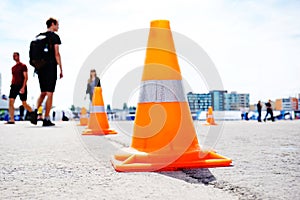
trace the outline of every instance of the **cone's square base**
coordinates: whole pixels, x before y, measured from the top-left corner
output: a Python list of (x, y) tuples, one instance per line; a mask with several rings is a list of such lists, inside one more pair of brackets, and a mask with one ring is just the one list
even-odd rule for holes
[(87, 126), (89, 124), (85, 123), (81, 123), (77, 124), (77, 126)]
[(207, 122), (204, 124), (202, 125), (209, 126), (215, 126), (219, 124), (214, 123), (207, 123)]
[(216, 153), (212, 151), (198, 151), (186, 152), (178, 158), (174, 160), (174, 156), (170, 156), (172, 152), (164, 154), (150, 153), (140, 152), (132, 148), (124, 149), (122, 154), (117, 154), (112, 157), (111, 162), (116, 171), (121, 172), (138, 172), (161, 171), (174, 171), (179, 170), (185, 168), (203, 168), (222, 167), (226, 167), (231, 166), (232, 160)]
[(113, 134), (117, 134), (117, 132), (113, 130), (108, 129), (104, 130), (97, 130), (87, 129), (83, 131), (82, 135), (106, 135)]

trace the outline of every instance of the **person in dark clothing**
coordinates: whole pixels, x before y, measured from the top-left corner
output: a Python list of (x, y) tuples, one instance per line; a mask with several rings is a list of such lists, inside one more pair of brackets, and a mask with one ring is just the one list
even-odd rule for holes
[[(90, 72), (90, 78), (88, 80), (86, 92), (86, 95), (88, 94), (89, 94), (90, 100), (92, 102), (93, 93), (94, 91), (94, 87), (101, 87), (100, 79), (97, 76), (95, 68), (94, 70), (93, 68)], [(86, 98), (86, 97), (85, 95), (85, 100)]]
[(69, 121), (69, 120), (68, 116), (67, 118), (64, 111), (62, 111), (62, 121)]
[(2, 98), (3, 100), (7, 100), (7, 96), (4, 94), (3, 93)]
[(54, 126), (55, 124), (50, 121), (50, 110), (52, 106), (53, 96), (55, 89), (57, 77), (57, 65), (59, 65), (60, 71), (60, 78), (64, 77), (63, 76), (61, 58), (59, 50), (59, 46), (61, 43), (60, 37), (54, 32), (57, 32), (59, 28), (59, 24), (57, 20), (53, 18), (49, 18), (46, 23), (48, 29), (46, 35), (49, 39), (50, 43), (48, 51), (50, 56), (49, 60), (46, 65), (37, 71), (40, 87), (41, 93), (38, 99), (37, 104), (37, 109), (41, 106), (44, 99), (47, 96), (45, 112), (45, 116), (43, 122), (43, 126)]
[(258, 118), (257, 117), (258, 121), (258, 122), (262, 122), (261, 117), (261, 115), (262, 107), (260, 99), (257, 104)]
[(245, 112), (245, 120), (248, 121), (249, 120), (248, 113), (249, 112)]
[(15, 123), (14, 118), (14, 103), (17, 96), (19, 95), (20, 98), (25, 109), (29, 111), (30, 112), (32, 117), (30, 118), (31, 123), (36, 124), (37, 122), (34, 116), (34, 113), (32, 109), (27, 103), (27, 86), (28, 74), (28, 70), (26, 65), (20, 62), (20, 56), (18, 52), (14, 52), (13, 54), (13, 58), (16, 63), (17, 64), (12, 67), (12, 78), (10, 91), (9, 98), (9, 110), (10, 120), (7, 121), (6, 124), (13, 124)]
[(20, 105), (19, 108), (20, 117), (20, 121), (24, 121), (24, 109), (25, 109), (23, 105)]
[(267, 104), (266, 102), (265, 104), (267, 108), (267, 112), (266, 115), (264, 119), (264, 122), (266, 122), (267, 117), (270, 113), (271, 117), (271, 120), (274, 122), (275, 121), (273, 116), (273, 112), (271, 102), (271, 100), (269, 100)]
[(54, 110), (52, 113), (52, 120), (55, 121), (56, 112)]

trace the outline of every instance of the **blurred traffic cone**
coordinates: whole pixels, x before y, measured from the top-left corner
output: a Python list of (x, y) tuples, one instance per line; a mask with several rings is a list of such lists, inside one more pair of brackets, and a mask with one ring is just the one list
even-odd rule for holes
[(134, 125), (131, 147), (121, 150), (121, 152), (113, 156), (111, 162), (116, 171), (148, 171), (175, 170), (181, 168), (191, 168), (229, 166), (232, 160), (219, 155), (214, 152), (201, 151), (197, 138), (190, 111), (182, 86), (182, 78), (169, 25), (169, 21), (165, 20), (157, 20), (151, 22), (151, 27), (149, 35), (144, 68), (141, 85), (140, 95)]
[(96, 87), (95, 86), (92, 100), (92, 104), (90, 112), (90, 116), (88, 121), (88, 125), (87, 130), (86, 128), (82, 134), (83, 135), (99, 135), (114, 134), (118, 133), (113, 130), (110, 130), (109, 127), (107, 115), (104, 108), (104, 104), (102, 96), (102, 88), (100, 87)]
[(214, 120), (213, 112), (213, 108), (210, 106), (209, 105), (208, 110), (206, 114), (206, 121), (205, 125), (217, 125)]
[(37, 121), (43, 121), (43, 108), (44, 107), (40, 106), (37, 111)]
[(86, 126), (88, 123), (88, 118), (87, 109), (84, 107), (82, 107), (80, 114), (80, 124), (79, 122), (78, 126)]

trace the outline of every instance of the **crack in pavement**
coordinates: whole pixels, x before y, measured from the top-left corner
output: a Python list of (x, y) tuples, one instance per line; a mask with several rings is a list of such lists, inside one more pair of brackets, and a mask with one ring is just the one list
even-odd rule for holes
[[(251, 191), (251, 189), (244, 187), (234, 185), (227, 181), (221, 180), (218, 181), (210, 171), (206, 168), (202, 168), (200, 169), (182, 169), (182, 172), (186, 174), (188, 176), (194, 179), (199, 183), (201, 183), (205, 185), (212, 186), (215, 188), (231, 193), (237, 196), (238, 196), (239, 199), (244, 200), (255, 200), (264, 199), (261, 195), (255, 192)], [(190, 183), (194, 183), (194, 180), (193, 182)], [(185, 179), (188, 180), (190, 179)]]

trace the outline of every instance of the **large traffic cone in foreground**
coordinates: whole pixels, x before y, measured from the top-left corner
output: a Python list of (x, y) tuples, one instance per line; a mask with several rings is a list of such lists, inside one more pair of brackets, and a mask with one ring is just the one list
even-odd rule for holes
[(87, 109), (84, 107), (82, 107), (80, 114), (80, 124), (79, 122), (78, 126), (86, 126), (88, 123), (88, 116)]
[(88, 122), (88, 128), (83, 131), (82, 135), (99, 135), (116, 134), (117, 132), (113, 130), (110, 130), (109, 127), (107, 115), (104, 108), (104, 104), (102, 96), (102, 88), (100, 87), (96, 87), (95, 86), (92, 100), (92, 104), (90, 112), (90, 116)]
[(206, 114), (206, 121), (205, 125), (217, 125), (215, 122), (213, 114), (213, 108), (210, 106), (209, 105), (208, 110)]
[(150, 171), (173, 170), (181, 168), (201, 168), (227, 166), (231, 165), (231, 160), (227, 158), (210, 151), (202, 151), (198, 142), (190, 111), (182, 86), (182, 78), (176, 54), (171, 31), (167, 20), (157, 20), (151, 22), (151, 27), (149, 35), (144, 68), (141, 85), (140, 95), (135, 118), (131, 147), (122, 150), (118, 154), (114, 155), (111, 161), (116, 171)]

